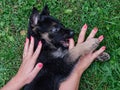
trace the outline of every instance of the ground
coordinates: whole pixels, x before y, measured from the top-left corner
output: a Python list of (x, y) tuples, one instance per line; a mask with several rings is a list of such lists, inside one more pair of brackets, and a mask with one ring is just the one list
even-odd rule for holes
[(51, 15), (54, 16), (60, 20), (65, 26), (70, 28), (74, 30), (76, 34), (75, 39), (77, 42), (77, 38), (80, 31), (80, 29), (86, 22), (88, 25), (88, 30), (87, 35), (89, 34), (93, 27), (99, 27), (99, 31), (96, 36), (97, 37), (101, 35), (104, 35), (105, 39), (104, 40), (101, 44), (100, 46), (104, 45), (108, 48), (107, 49), (106, 51), (110, 54), (111, 58), (110, 61), (104, 62), (94, 62), (87, 70), (83, 75), (81, 81), (79, 90), (119, 90), (120, 88), (120, 0), (0, 0), (0, 87), (1, 87), (6, 84), (7, 81), (13, 76), (14, 76), (18, 69), (21, 62), (22, 57), (22, 53), (26, 35), (26, 33), (28, 26), (28, 21), (31, 11), (32, 7), (34, 6), (41, 10), (45, 4), (48, 4)]

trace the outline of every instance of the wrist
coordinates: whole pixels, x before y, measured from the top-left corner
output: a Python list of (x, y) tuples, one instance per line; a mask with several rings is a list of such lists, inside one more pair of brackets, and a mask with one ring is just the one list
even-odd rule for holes
[(20, 79), (15, 76), (4, 86), (4, 87), (0, 89), (1, 90), (20, 90), (24, 85), (24, 84)]
[(81, 75), (82, 77), (82, 73), (83, 74), (85, 70), (83, 68), (75, 66), (73, 70), (73, 73), (80, 77)]
[(16, 87), (17, 90), (18, 88), (18, 90), (24, 86), (25, 84), (24, 80), (20, 77), (16, 76), (15, 75), (12, 79), (12, 80), (14, 83)]

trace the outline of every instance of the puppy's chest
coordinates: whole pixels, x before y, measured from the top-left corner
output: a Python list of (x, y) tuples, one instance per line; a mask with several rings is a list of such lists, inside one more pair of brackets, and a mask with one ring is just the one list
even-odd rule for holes
[(58, 48), (58, 49), (52, 52), (51, 53), (52, 57), (55, 58), (62, 58), (67, 54), (68, 50), (67, 49), (63, 50), (62, 48)]
[[(64, 77), (68, 75), (71, 71), (72, 67), (72, 65), (68, 64), (64, 61), (64, 57), (66, 54), (68, 50), (63, 50), (60, 48), (54, 51), (48, 52), (47, 52), (44, 50), (44, 52), (42, 52), (40, 58), (39, 57), (38, 61), (43, 63), (44, 67), (43, 66), (43, 71), (45, 71), (48, 75), (48, 73), (56, 76), (60, 76)], [(47, 53), (47, 56), (45, 54)]]
[(55, 63), (59, 62), (63, 62), (64, 56), (67, 54), (68, 50), (69, 49), (64, 49), (60, 48), (51, 50), (51, 49), (48, 50), (43, 48), (42, 51), (39, 56), (38, 61), (39, 62), (41, 62), (45, 64), (46, 63), (51, 63), (52, 65), (52, 62), (57, 62)]

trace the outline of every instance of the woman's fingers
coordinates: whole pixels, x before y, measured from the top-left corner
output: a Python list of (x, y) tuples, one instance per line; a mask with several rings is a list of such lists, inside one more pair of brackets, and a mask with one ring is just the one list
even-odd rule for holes
[(72, 37), (71, 39), (70, 37), (69, 42), (69, 50), (73, 48), (75, 43)]
[(27, 55), (29, 46), (29, 40), (30, 39), (26, 38), (26, 42), (25, 42), (23, 54), (23, 58)]
[(102, 35), (98, 37), (98, 38), (101, 43), (104, 38), (104, 36)]
[(99, 29), (95, 27), (91, 32), (87, 39), (87, 40), (91, 38), (94, 38), (98, 30)]
[(31, 35), (30, 41), (31, 39), (28, 52), (28, 57), (32, 56), (34, 47), (34, 39)]
[(28, 79), (27, 78), (26, 84), (30, 83), (36, 76), (42, 68), (43, 66), (43, 64), (42, 63), (38, 63), (31, 72)]
[(40, 53), (42, 46), (41, 40), (40, 42), (39, 40), (38, 46), (32, 57), (32, 58), (35, 63)]
[(94, 59), (99, 56), (99, 55), (105, 51), (106, 47), (104, 46), (102, 47), (98, 50), (93, 53), (91, 58)]
[(38, 63), (32, 71), (31, 74), (32, 76), (31, 77), (35, 78), (35, 77), (41, 69), (42, 69), (43, 65), (42, 63)]
[(85, 24), (82, 28), (78, 38), (78, 43), (82, 43), (84, 41), (86, 32), (87, 30), (87, 24)]

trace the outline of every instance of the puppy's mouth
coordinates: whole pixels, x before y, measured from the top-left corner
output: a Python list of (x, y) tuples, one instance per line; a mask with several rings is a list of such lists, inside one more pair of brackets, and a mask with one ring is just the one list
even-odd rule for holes
[(69, 47), (69, 40), (68, 39), (66, 40), (61, 40), (60, 43), (65, 47)]

